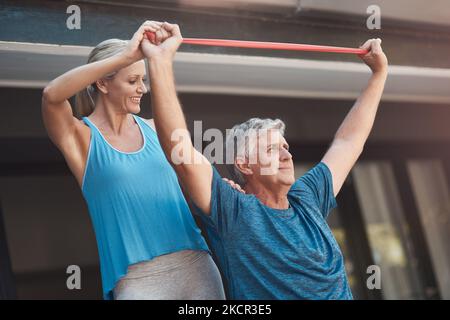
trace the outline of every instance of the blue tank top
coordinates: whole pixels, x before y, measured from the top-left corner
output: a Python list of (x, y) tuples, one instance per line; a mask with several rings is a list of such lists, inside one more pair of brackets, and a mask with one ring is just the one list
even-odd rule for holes
[(123, 152), (110, 145), (97, 128), (86, 116), (81, 119), (91, 128), (91, 138), (86, 165), (81, 188), (89, 210), (97, 242), (104, 299), (113, 299), (113, 290), (116, 284), (126, 273), (129, 265), (148, 260), (161, 255), (187, 249), (209, 251), (206, 243), (192, 216), (177, 179), (176, 173), (166, 159), (154, 129), (139, 116), (133, 115), (145, 142), (140, 150), (133, 152)]

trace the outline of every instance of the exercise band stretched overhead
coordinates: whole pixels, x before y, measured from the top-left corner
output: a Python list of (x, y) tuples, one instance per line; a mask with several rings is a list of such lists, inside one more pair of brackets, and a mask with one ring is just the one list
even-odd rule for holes
[[(357, 48), (340, 47), (319, 45), (318, 45), (287, 43), (270, 42), (248, 41), (236, 40), (214, 39), (188, 38), (183, 38), (182, 43), (187, 44), (210, 46), (232, 47), (241, 48), (269, 49), (276, 50), (304, 51), (338, 53), (343, 53), (363, 55), (368, 53), (368, 50)], [(146, 33), (150, 41), (154, 42), (155, 37), (154, 33), (148, 32)]]

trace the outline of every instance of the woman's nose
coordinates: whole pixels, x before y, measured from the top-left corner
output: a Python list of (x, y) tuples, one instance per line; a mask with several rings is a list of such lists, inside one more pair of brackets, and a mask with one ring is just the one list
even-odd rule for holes
[(138, 92), (143, 94), (147, 93), (148, 90), (145, 83), (144, 81), (141, 85), (140, 87), (139, 85)]

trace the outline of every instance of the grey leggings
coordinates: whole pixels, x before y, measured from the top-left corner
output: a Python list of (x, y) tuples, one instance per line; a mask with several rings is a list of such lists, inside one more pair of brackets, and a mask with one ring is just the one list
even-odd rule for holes
[(114, 299), (120, 300), (224, 300), (225, 296), (223, 288), (220, 274), (214, 262), (208, 252), (202, 251), (184, 250), (165, 255), (159, 256), (151, 260), (128, 266), (128, 273), (117, 284), (114, 290)]

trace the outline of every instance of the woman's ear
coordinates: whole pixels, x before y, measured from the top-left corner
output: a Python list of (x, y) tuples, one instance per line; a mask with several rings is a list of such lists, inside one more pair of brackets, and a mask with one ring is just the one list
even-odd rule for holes
[(107, 94), (108, 93), (108, 89), (106, 81), (104, 79), (100, 79), (96, 81), (96, 85), (99, 91), (103, 93), (103, 94)]
[(252, 175), (253, 173), (253, 172), (245, 158), (239, 157), (238, 156), (235, 160), (235, 165), (238, 169), (243, 175)]

